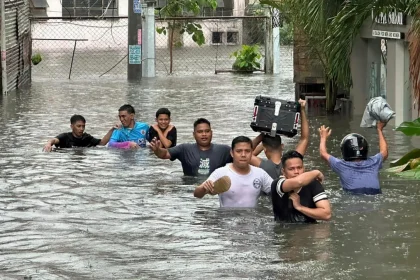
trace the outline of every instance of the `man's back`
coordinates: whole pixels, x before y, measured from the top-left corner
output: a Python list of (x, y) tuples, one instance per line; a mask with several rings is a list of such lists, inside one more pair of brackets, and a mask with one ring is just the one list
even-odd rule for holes
[(281, 175), (281, 171), (282, 167), (281, 163), (277, 164), (275, 164), (272, 160), (268, 159), (262, 159), (259, 167), (268, 173), (272, 179), (276, 179), (280, 177)]
[(353, 193), (368, 194), (377, 194), (381, 193), (379, 182), (379, 171), (382, 167), (383, 158), (380, 152), (374, 156), (370, 157), (365, 160), (357, 161), (346, 161), (330, 156), (329, 161), (331, 167), (333, 171), (339, 175), (341, 184), (344, 190), (349, 191)]

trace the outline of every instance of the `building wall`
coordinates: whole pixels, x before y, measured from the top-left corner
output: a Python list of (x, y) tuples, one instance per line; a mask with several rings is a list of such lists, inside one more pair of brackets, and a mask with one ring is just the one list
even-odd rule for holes
[[(1, 50), (6, 52), (6, 57), (7, 89), (9, 91), (20, 87), (30, 82), (31, 52), (31, 46), (29, 12), (29, 5), (28, 0), (5, 0), (5, 19), (6, 27), (5, 31), (6, 39), (6, 50)], [(6, 86), (2, 84), (3, 89)]]
[(409, 77), (409, 60), (407, 36), (409, 28), (411, 24), (411, 20), (408, 16), (404, 24), (377, 23), (377, 22), (372, 23), (372, 19), (367, 19), (360, 31), (360, 36), (355, 39), (351, 56), (351, 65), (353, 84), (350, 93), (354, 106), (354, 111), (356, 114), (363, 113), (365, 107), (370, 98), (370, 92), (372, 84), (371, 74), (372, 64), (377, 64), (380, 59), (381, 52), (380, 47), (380, 42), (383, 37), (391, 34), (373, 35), (374, 31), (399, 32), (406, 36), (401, 39), (387, 39), (386, 96), (387, 101), (396, 113), (396, 118), (389, 123), (392, 125), (398, 125), (404, 121), (411, 120), (417, 112), (413, 105), (412, 90)]
[[(59, 0), (47, 0), (47, 2), (49, 6), (47, 9), (47, 13), (48, 17), (62, 17), (62, 8), (61, 1)], [(128, 16), (128, 0), (118, 0), (118, 16)]]

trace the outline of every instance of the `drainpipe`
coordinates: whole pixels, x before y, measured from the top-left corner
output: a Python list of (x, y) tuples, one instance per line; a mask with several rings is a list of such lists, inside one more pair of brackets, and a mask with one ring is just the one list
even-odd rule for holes
[(2, 84), (2, 89), (1, 87), (2, 94), (7, 94), (8, 83), (7, 82), (7, 77), (6, 56), (6, 35), (5, 14), (5, 0), (0, 0), (0, 8), (1, 12), (0, 17), (1, 18), (0, 29), (1, 34), (0, 35), (1, 47), (0, 45), (1, 54)]

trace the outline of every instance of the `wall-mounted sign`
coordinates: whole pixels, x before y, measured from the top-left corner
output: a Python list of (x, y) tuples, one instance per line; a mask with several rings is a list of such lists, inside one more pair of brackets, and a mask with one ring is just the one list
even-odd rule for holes
[[(390, 12), (386, 14), (385, 13), (381, 13), (376, 17), (375, 17), (374, 21), (379, 24), (388, 25), (399, 25), (403, 26), (406, 25), (406, 15), (405, 15), (401, 12)], [(373, 13), (372, 16), (373, 18)]]
[(142, 7), (140, 1), (141, 0), (133, 0), (133, 12), (136, 14), (141, 14), (142, 12)]
[(141, 45), (129, 45), (129, 64), (141, 64)]
[(372, 36), (375, 37), (385, 38), (392, 39), (404, 39), (404, 33), (400, 32), (383, 31), (381, 30), (372, 30)]

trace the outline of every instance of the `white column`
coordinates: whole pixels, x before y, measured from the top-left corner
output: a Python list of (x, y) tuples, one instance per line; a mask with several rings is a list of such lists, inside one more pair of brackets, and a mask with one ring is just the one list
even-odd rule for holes
[(144, 10), (144, 15), (145, 15), (143, 27), (143, 35), (142, 33), (143, 41), (143, 59), (144, 59), (142, 68), (143, 77), (155, 77), (155, 28), (154, 1), (152, 0), (146, 0), (147, 6)]
[(273, 9), (273, 13), (272, 17), (273, 23), (273, 35), (272, 33), (273, 38), (272, 43), (273, 41), (273, 74), (279, 74), (280, 72), (280, 14), (279, 10), (275, 9)]
[(397, 126), (404, 121), (409, 120), (411, 104), (411, 98), (409, 94), (410, 91), (407, 89), (406, 74), (406, 57), (405, 44), (403, 40), (388, 40), (387, 47), (387, 80), (386, 84), (387, 90), (387, 100), (390, 105), (396, 114), (395, 119), (389, 124)]

